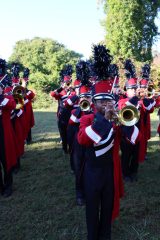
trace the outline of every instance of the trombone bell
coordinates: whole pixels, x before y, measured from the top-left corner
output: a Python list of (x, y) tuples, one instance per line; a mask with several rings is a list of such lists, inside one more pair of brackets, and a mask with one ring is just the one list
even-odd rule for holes
[(25, 95), (25, 88), (20, 85), (16, 86), (15, 86), (13, 90), (13, 95), (21, 95), (23, 98)]

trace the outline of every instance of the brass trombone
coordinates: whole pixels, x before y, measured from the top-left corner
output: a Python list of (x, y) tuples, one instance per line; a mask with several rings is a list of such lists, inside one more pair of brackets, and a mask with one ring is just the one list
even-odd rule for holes
[(20, 85), (18, 85), (14, 87), (12, 91), (13, 95), (18, 95), (16, 94), (23, 96), (21, 97), (25, 97), (26, 92), (25, 94), (26, 91), (24, 87)]
[(20, 85), (16, 85), (18, 86), (15, 86), (12, 92), (14, 99), (16, 103), (16, 109), (21, 109), (24, 105), (25, 90), (25, 88)]
[(24, 98), (22, 97), (18, 94), (14, 94), (13, 96), (16, 103), (16, 108), (14, 109), (21, 109), (24, 105)]

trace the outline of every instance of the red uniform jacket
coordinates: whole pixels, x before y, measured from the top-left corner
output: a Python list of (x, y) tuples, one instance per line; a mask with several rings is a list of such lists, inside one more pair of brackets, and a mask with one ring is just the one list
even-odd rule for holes
[(2, 122), (4, 133), (4, 137), (5, 154), (6, 168), (8, 172), (12, 167), (16, 165), (17, 159), (17, 154), (16, 145), (15, 134), (12, 126), (11, 119), (11, 111), (16, 107), (16, 103), (13, 98), (12, 96), (4, 96), (4, 98), (2, 102), (1, 103), (2, 106), (0, 111), (1, 111)]
[(27, 135), (29, 131), (35, 124), (34, 115), (32, 106), (32, 102), (31, 102), (32, 100), (35, 96), (36, 95), (32, 92), (34, 91), (28, 90), (27, 89), (26, 98), (24, 102), (25, 106), (25, 115), (26, 121), (25, 119), (26, 123), (26, 131)]
[(19, 157), (23, 155), (24, 153), (24, 139), (25, 141), (24, 128), (23, 120), (24, 110), (22, 109), (18, 110), (14, 110), (12, 115), (11, 118), (13, 123), (14, 129), (16, 135), (19, 148)]

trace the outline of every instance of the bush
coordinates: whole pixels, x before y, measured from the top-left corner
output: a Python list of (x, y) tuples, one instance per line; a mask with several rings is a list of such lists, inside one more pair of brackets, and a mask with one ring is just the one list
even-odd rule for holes
[(53, 105), (53, 97), (52, 99), (49, 93), (46, 93), (39, 89), (35, 90), (33, 88), (34, 93), (35, 91), (36, 96), (33, 103), (33, 109), (43, 109), (50, 108), (51, 106), (52, 103)]

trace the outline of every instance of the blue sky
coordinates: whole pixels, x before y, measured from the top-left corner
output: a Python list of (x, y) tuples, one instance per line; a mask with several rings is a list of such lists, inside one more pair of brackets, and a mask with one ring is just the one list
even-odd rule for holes
[[(104, 39), (105, 32), (100, 22), (104, 17), (102, 5), (98, 7), (97, 0), (1, 0), (1, 5), (0, 20), (1, 24), (0, 29), (0, 57), (8, 60), (8, 58), (11, 54), (14, 46), (17, 41), (27, 39), (31, 39), (35, 37), (50, 38), (64, 44), (68, 49), (73, 50), (84, 55), (84, 58), (88, 58), (91, 52), (91, 48), (92, 44), (95, 44)], [(160, 41), (156, 44), (153, 49), (158, 48), (160, 52)]]
[(1, 7), (0, 20), (1, 24), (0, 31), (0, 57), (7, 59), (11, 54), (14, 46), (17, 41), (27, 39), (31, 39), (35, 37), (50, 38), (59, 42), (65, 45), (68, 49), (73, 50), (84, 55), (85, 58), (88, 58), (91, 52), (91, 45), (97, 43), (103, 39), (105, 34), (103, 28), (100, 24), (100, 22), (104, 17), (102, 6), (98, 6), (97, 1), (95, 0), (26, 0), (6, 0), (1, 2)]

